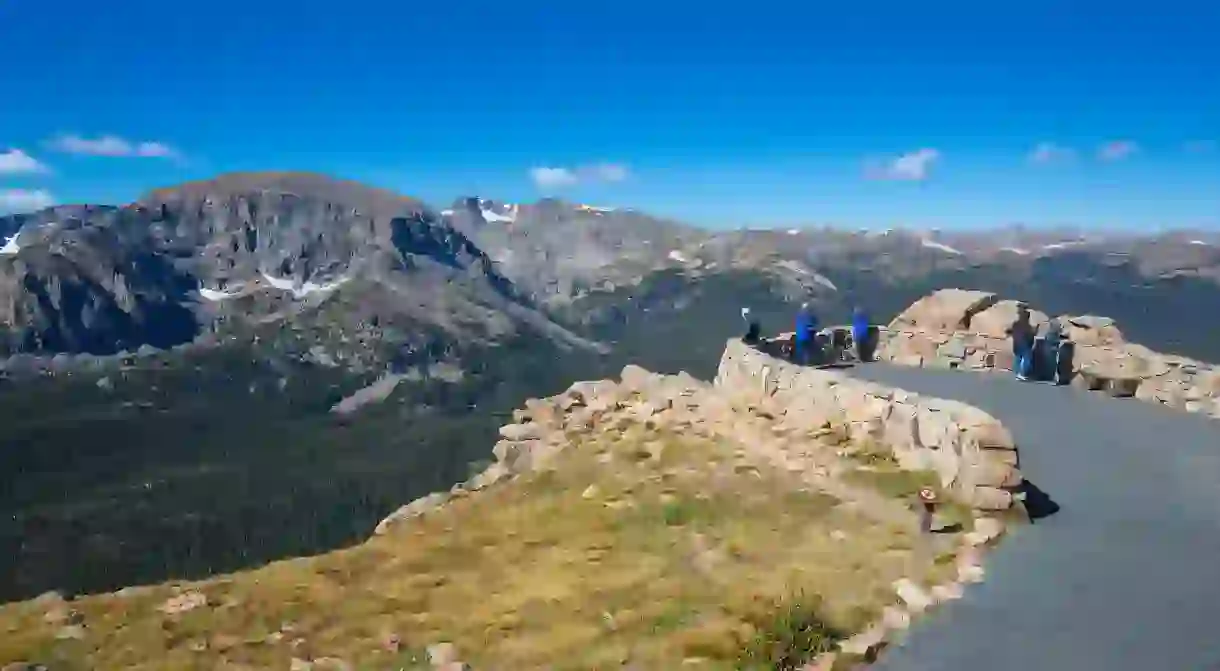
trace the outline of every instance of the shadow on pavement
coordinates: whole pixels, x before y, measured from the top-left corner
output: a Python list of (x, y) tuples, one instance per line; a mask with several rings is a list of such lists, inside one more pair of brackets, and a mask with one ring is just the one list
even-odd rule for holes
[(1024, 495), (1024, 505), (1030, 521), (1035, 522), (1055, 514), (1060, 511), (1060, 505), (1053, 500), (1046, 492), (1029, 480), (1024, 480), (1020, 486), (1016, 488), (1015, 493)]

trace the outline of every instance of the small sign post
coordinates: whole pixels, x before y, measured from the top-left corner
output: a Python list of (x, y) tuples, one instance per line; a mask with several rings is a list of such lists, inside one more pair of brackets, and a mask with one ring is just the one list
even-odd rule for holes
[(936, 493), (933, 489), (925, 487), (920, 489), (918, 493), (918, 498), (921, 503), (919, 517), (920, 531), (916, 545), (916, 553), (915, 560), (920, 568), (924, 567), (932, 561), (932, 528), (935, 508), (937, 501)]
[(920, 528), (921, 534), (926, 535), (931, 534), (934, 513), (937, 500), (936, 492), (933, 489), (925, 487), (920, 489), (918, 496), (922, 504), (922, 511), (920, 517)]

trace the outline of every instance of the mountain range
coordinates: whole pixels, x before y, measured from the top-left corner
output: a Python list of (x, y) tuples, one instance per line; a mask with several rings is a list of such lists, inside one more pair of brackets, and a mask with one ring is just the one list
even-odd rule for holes
[(486, 458), (503, 415), (524, 402), (636, 362), (652, 370), (711, 377), (725, 339), (741, 330), (740, 307), (750, 306), (769, 331), (786, 330), (797, 304), (811, 302), (824, 323), (841, 321), (859, 304), (881, 323), (936, 287), (959, 286), (1022, 297), (1055, 314), (1097, 313), (1116, 318), (1130, 338), (1157, 349), (1220, 361), (1220, 235), (1195, 230), (1136, 236), (1011, 227), (979, 232), (854, 231), (826, 228), (713, 231), (628, 209), (545, 199), (528, 205), (467, 196), (439, 210), (412, 197), (310, 173), (238, 173), (149, 192), (129, 205), (66, 205), (0, 220), (0, 599), (22, 598), (50, 589), (90, 591), (170, 577), (200, 575), (335, 547), (361, 538), (396, 505), (465, 478), (473, 462)]

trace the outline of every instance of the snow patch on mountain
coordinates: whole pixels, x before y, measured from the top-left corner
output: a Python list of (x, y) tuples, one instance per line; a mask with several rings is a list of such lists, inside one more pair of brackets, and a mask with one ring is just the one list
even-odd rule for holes
[(508, 207), (508, 214), (501, 214), (490, 208), (484, 207), (481, 202), (481, 212), (485, 221), (489, 223), (512, 223), (516, 221), (519, 206), (515, 204)]
[(233, 291), (229, 292), (212, 289), (200, 286), (199, 291), (200, 296), (206, 300), (214, 302), (223, 300), (240, 295), (240, 291)]
[(1011, 253), (1024, 256), (1029, 255), (1029, 251), (1025, 249), (1013, 247), (1003, 247), (1000, 251), (1010, 252)]
[(6, 239), (5, 244), (0, 249), (0, 255), (16, 255), (21, 248), (18, 242), (18, 237), (20, 230)]
[(337, 289), (350, 280), (350, 277), (342, 277), (327, 283), (321, 284), (310, 281), (299, 283), (291, 279), (275, 277), (263, 271), (261, 275), (266, 282), (274, 288), (291, 292), (294, 298), (299, 299), (310, 295), (327, 293)]
[(838, 291), (838, 287), (829, 279), (822, 275), (806, 267), (802, 264), (798, 262), (789, 260), (784, 260), (776, 263), (777, 267), (786, 269), (808, 277), (816, 283), (824, 287), (833, 291)]
[(581, 204), (577, 206), (577, 209), (581, 211), (597, 214), (602, 214), (615, 211), (615, 208), (611, 207), (601, 207)]
[(950, 246), (934, 241), (926, 239), (921, 240), (921, 245), (926, 248), (933, 249), (953, 255), (961, 255), (962, 252)]
[(1073, 241), (1064, 241), (1042, 245), (1042, 249), (1048, 251), (1054, 251), (1078, 246), (1085, 243), (1083, 240), (1077, 240)]

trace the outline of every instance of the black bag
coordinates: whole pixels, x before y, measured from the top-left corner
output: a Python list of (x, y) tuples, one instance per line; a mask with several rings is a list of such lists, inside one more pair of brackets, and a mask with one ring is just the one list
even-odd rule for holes
[(1061, 340), (1058, 345), (1056, 373), (1055, 380), (1057, 384), (1062, 385), (1068, 384), (1072, 378), (1074, 365), (1074, 342), (1067, 340)]

